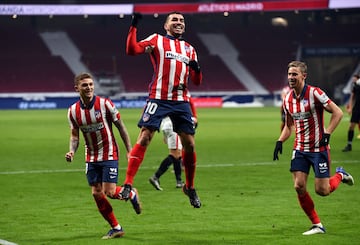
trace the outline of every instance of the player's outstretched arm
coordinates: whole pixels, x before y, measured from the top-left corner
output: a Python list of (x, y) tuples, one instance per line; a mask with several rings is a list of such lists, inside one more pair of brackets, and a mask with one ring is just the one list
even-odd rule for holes
[(126, 45), (126, 54), (129, 55), (136, 55), (141, 54), (145, 52), (146, 45), (143, 44), (145, 43), (137, 42), (137, 27), (139, 22), (142, 18), (142, 15), (139, 13), (135, 13), (132, 15), (131, 24), (127, 38)]

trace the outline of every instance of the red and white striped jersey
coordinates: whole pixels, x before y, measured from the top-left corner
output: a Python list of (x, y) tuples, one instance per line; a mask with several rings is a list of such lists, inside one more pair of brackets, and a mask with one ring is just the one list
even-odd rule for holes
[(189, 75), (193, 82), (197, 85), (201, 83), (202, 75), (190, 70), (188, 65), (190, 60), (197, 60), (197, 54), (193, 46), (182, 39), (177, 39), (171, 36), (164, 36), (155, 33), (144, 39), (138, 42), (136, 40), (136, 28), (131, 27), (128, 35), (127, 44), (127, 53), (131, 55), (143, 54), (148, 52), (151, 60), (154, 72), (152, 79), (149, 85), (149, 98), (154, 99), (178, 101), (189, 101), (190, 95), (188, 91), (188, 85)]
[(321, 139), (324, 131), (324, 120), (323, 116), (324, 112), (324, 107), (332, 102), (329, 98), (320, 88), (308, 85), (305, 86), (300, 97), (296, 98), (294, 92), (288, 93), (283, 102), (283, 107), (286, 114), (290, 114), (293, 119), (296, 133), (294, 144), (294, 149), (307, 152), (317, 152), (326, 150), (326, 147), (318, 145)]
[(85, 156), (86, 162), (95, 162), (111, 160), (118, 160), (119, 153), (117, 144), (112, 129), (112, 123), (120, 119), (120, 114), (113, 104), (111, 100), (97, 96), (95, 96), (92, 102), (92, 106), (86, 109), (80, 100), (69, 107), (68, 112), (68, 118), (71, 129), (79, 128), (82, 132), (85, 140)]

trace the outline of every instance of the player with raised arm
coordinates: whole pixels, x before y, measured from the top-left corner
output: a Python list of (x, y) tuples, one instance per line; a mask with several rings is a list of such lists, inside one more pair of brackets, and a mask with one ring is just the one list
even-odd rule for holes
[(166, 32), (165, 36), (155, 33), (140, 41), (137, 41), (137, 25), (143, 15), (137, 13), (133, 15), (130, 29), (127, 37), (126, 52), (129, 55), (137, 55), (148, 53), (150, 57), (154, 72), (152, 79), (149, 85), (149, 96), (140, 120), (138, 124), (140, 131), (137, 141), (130, 153), (123, 191), (120, 193), (124, 199), (129, 198), (129, 194), (131, 190), (134, 179), (139, 167), (143, 161), (146, 150), (152, 139), (155, 132), (159, 130), (162, 119), (168, 116), (172, 120), (174, 131), (180, 136), (183, 147), (183, 162), (185, 170), (186, 183), (183, 188), (184, 193), (189, 197), (190, 203), (194, 208), (201, 208), (201, 203), (194, 187), (194, 183), (196, 164), (195, 139), (195, 127), (189, 102), (190, 98), (190, 94), (188, 90), (188, 79), (198, 86), (202, 81), (202, 73), (199, 66), (197, 54), (193, 46), (184, 40), (182, 36), (185, 31), (185, 20), (183, 15), (177, 12), (173, 12), (167, 15), (164, 26)]

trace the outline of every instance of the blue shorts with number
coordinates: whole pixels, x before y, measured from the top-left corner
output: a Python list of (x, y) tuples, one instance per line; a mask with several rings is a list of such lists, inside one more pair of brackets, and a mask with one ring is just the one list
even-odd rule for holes
[(189, 102), (179, 101), (171, 101), (163, 100), (149, 99), (145, 107), (141, 118), (138, 123), (138, 127), (145, 127), (151, 130), (155, 130), (159, 131), (160, 125), (163, 118), (169, 116), (173, 124), (173, 128), (176, 133), (184, 132), (185, 133), (195, 135), (195, 126), (192, 115), (191, 107)]
[(316, 152), (304, 152), (296, 150), (294, 150), (293, 153), (290, 170), (292, 172), (296, 171), (300, 171), (309, 174), (310, 168), (311, 167), (313, 168), (315, 175), (315, 177), (320, 178), (326, 178), (330, 177), (330, 168), (329, 153), (328, 151)]
[(110, 160), (112, 161), (107, 161), (86, 163), (86, 174), (89, 185), (92, 185), (96, 183), (108, 182), (111, 183), (117, 183), (118, 179), (118, 161), (116, 160)]

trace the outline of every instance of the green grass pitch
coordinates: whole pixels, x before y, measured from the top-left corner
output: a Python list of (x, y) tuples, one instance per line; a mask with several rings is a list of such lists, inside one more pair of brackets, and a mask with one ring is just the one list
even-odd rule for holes
[[(360, 238), (360, 187), (360, 140), (354, 139), (352, 152), (346, 153), (340, 152), (346, 143), (349, 116), (345, 114), (343, 120), (331, 138), (332, 174), (337, 166), (342, 165), (355, 177), (355, 185), (351, 187), (343, 184), (329, 197), (321, 197), (314, 194), (313, 172), (309, 177), (308, 189), (314, 200), (318, 212), (327, 230), (325, 235), (304, 236), (300, 234), (310, 227), (310, 223), (298, 204), (289, 169), (292, 144), (292, 138), (287, 141), (279, 161), (272, 161), (273, 148), (280, 132), (280, 118), (279, 107), (253, 108), (198, 109), (199, 125), (196, 136), (197, 166), (196, 187), (203, 206), (199, 209), (192, 208), (187, 197), (180, 190), (175, 188), (175, 179), (171, 170), (162, 176), (161, 184), (165, 191), (156, 191), (147, 180), (154, 172), (168, 152), (160, 134), (156, 134), (135, 179), (134, 186), (138, 188), (143, 207), (143, 214), (136, 215), (129, 202), (111, 200), (116, 216), (126, 232), (123, 238), (104, 241), (100, 239), (110, 228), (98, 212), (84, 174), (84, 148), (80, 147), (72, 164), (65, 162), (64, 155), (68, 149), (69, 129), (65, 110), (0, 111), (1, 143), (0, 184), (1, 188), (0, 207), (0, 240), (12, 242), (21, 245), (69, 244), (73, 245), (108, 244), (238, 244), (357, 244)], [(119, 109), (134, 144), (138, 134), (137, 122), (141, 114), (141, 109)], [(121, 154), (119, 183), (124, 180), (126, 167), (125, 154)], [(121, 152), (125, 152), (120, 136), (116, 133)], [(330, 116), (326, 116), (326, 124)]]

